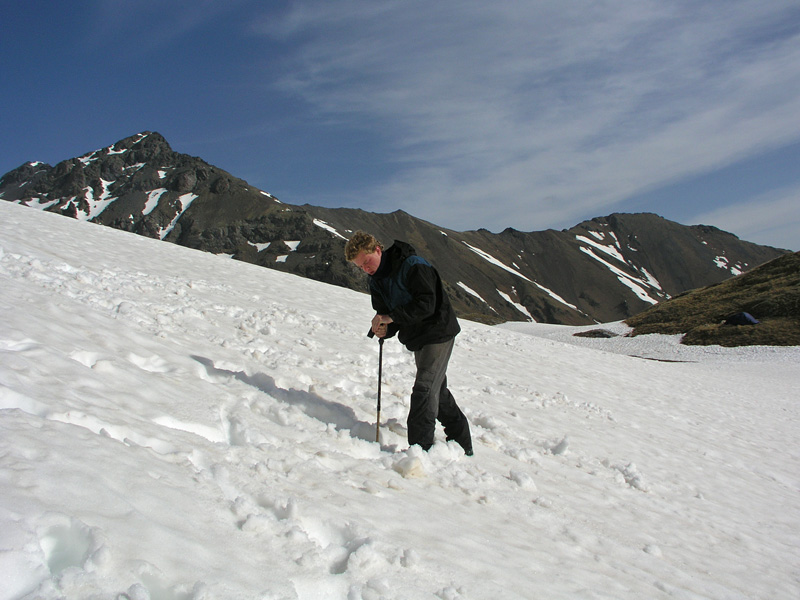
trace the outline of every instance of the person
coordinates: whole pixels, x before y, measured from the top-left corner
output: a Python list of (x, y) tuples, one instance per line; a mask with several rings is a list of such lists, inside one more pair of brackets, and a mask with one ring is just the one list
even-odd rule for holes
[(456, 441), (469, 457), (474, 455), (468, 421), (448, 389), (446, 371), (460, 327), (438, 272), (407, 243), (397, 240), (387, 249), (372, 235), (358, 230), (345, 245), (345, 258), (368, 275), (372, 306), (377, 311), (371, 322), (370, 337), (388, 338), (397, 334), (399, 341), (415, 354), (416, 374), (411, 395), (407, 424), (409, 445), (418, 445), (427, 451), (433, 444), (437, 419), (443, 426), (446, 439)]

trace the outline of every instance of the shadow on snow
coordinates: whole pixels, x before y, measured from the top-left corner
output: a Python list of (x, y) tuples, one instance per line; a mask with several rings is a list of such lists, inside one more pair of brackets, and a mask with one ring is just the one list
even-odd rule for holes
[(264, 373), (258, 373), (250, 375), (243, 371), (233, 371), (219, 368), (214, 365), (213, 361), (205, 357), (193, 355), (192, 358), (203, 365), (209, 375), (213, 377), (231, 377), (255, 388), (278, 401), (298, 408), (308, 416), (323, 423), (334, 425), (337, 431), (344, 430), (348, 431), (351, 437), (371, 442), (375, 442), (375, 425), (358, 420), (352, 408), (343, 404), (327, 400), (313, 393), (295, 389), (285, 389), (278, 386), (274, 378)]

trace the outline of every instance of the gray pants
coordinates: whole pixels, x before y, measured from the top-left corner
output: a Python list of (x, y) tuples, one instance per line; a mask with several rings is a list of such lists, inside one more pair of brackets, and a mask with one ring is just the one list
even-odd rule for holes
[(468, 422), (448, 388), (446, 372), (453, 348), (455, 339), (443, 343), (427, 345), (414, 353), (417, 371), (411, 397), (411, 405), (407, 421), (408, 431), (408, 440), (410, 445), (418, 444), (426, 451), (433, 445), (436, 419), (443, 424), (447, 441), (456, 440), (469, 455), (473, 450)]

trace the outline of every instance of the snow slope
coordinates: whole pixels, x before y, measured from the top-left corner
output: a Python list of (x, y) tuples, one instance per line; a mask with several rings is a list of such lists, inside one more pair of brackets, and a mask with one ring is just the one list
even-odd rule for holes
[[(407, 448), (403, 428), (414, 360), (394, 339), (385, 344), (381, 444), (374, 443), (378, 345), (364, 335), (372, 315), (365, 295), (0, 201), (0, 600), (43, 599), (209, 600), (214, 599), (481, 599), (640, 598), (793, 599), (800, 597), (800, 404), (800, 353), (797, 348), (718, 349), (681, 355), (671, 337), (579, 341), (568, 334), (575, 329), (528, 325), (524, 331), (463, 322), (449, 373), (451, 388), (471, 420), (476, 454), (471, 458), (441, 439), (428, 454)], [(666, 362), (633, 357), (627, 354), (689, 362)]]

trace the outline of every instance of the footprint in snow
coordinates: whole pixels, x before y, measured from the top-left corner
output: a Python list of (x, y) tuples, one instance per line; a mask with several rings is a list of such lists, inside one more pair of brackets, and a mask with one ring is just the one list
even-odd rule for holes
[(108, 557), (108, 551), (99, 539), (99, 530), (91, 528), (80, 520), (62, 515), (52, 515), (49, 520), (54, 521), (44, 526), (39, 530), (39, 544), (42, 550), (47, 568), (51, 574), (55, 576), (72, 567), (83, 569), (93, 566), (100, 566)]

